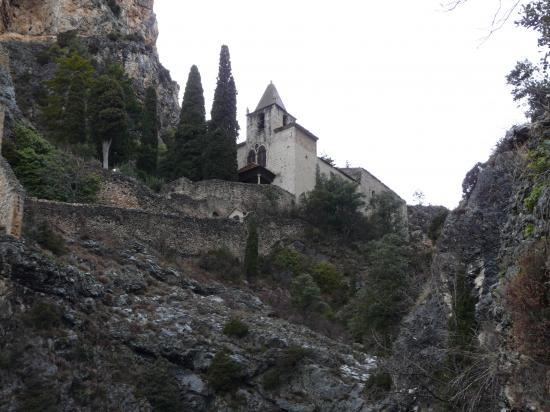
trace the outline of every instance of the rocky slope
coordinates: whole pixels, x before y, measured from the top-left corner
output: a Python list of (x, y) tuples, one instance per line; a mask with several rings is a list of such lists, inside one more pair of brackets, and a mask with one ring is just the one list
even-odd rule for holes
[[(98, 240), (72, 239), (69, 244), (70, 253), (61, 259), (50, 259), (29, 244), (2, 237), (0, 244), (0, 408), (4, 411), (26, 410), (118, 410), (122, 411), (175, 410), (211, 411), (231, 410), (254, 411), (367, 411), (362, 385), (375, 364), (374, 359), (307, 329), (274, 317), (269, 307), (247, 290), (222, 285), (195, 267), (167, 265), (140, 244), (116, 245), (110, 239)], [(225, 323), (236, 316), (249, 327), (249, 333), (241, 338), (222, 333)], [(226, 353), (232, 366), (212, 376), (212, 367), (220, 353)]]
[(95, 60), (100, 63), (106, 61), (119, 61), (133, 81), (139, 96), (143, 98), (147, 87), (151, 85), (156, 86), (161, 109), (161, 123), (163, 128), (173, 126), (177, 121), (179, 113), (178, 98), (179, 86), (171, 80), (170, 74), (160, 63), (155, 44), (158, 34), (156, 19), (153, 10), (153, 0), (63, 0), (59, 1), (11, 0), (0, 0), (0, 42), (9, 52), (11, 64), (11, 72), (17, 93), (18, 104), (28, 118), (34, 120), (37, 114), (37, 104), (42, 82), (53, 75), (54, 66), (50, 65), (44, 67), (36, 58), (55, 41), (57, 35), (74, 30), (82, 37)]

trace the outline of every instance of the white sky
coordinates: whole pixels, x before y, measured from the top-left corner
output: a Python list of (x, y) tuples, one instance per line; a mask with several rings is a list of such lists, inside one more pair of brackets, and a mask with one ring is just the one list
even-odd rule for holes
[[(353, 166), (362, 166), (382, 180), (411, 204), (414, 190), (423, 190), (427, 203), (456, 207), (460, 199), (462, 178), (477, 161), (485, 161), (496, 143), (511, 125), (524, 122), (523, 110), (512, 99), (504, 78), (518, 60), (528, 57), (536, 60), (536, 36), (510, 23), (482, 44), (500, 0), (473, 0), (452, 12), (445, 12), (439, 0), (395, 0), (391, 1), (343, 0), (338, 1), (288, 0), (265, 2), (246, 0), (202, 0), (193, 2), (169, 0), (155, 0), (160, 33), (157, 45), (161, 60), (183, 91), (191, 64), (196, 64), (201, 74), (209, 114), (216, 81), (220, 46), (227, 43), (231, 55), (233, 72), (238, 90), (238, 119), (241, 127), (240, 141), (246, 136), (245, 108), (254, 109), (270, 80), (274, 82), (288, 111), (297, 118), (299, 123), (318, 136), (318, 155), (327, 154), (343, 167), (347, 160)], [(513, 0), (502, 0), (504, 6)]]

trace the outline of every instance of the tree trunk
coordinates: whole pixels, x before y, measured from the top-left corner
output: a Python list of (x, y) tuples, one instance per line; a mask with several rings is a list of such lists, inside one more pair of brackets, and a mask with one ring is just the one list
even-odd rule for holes
[(109, 153), (112, 140), (107, 140), (109, 141), (104, 141), (102, 142), (103, 160), (103, 168), (108, 170), (109, 168)]

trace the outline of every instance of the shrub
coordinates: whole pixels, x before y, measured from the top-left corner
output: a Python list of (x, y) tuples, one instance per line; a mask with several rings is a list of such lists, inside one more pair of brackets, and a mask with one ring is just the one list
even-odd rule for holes
[(64, 238), (53, 231), (50, 227), (47, 222), (43, 221), (38, 226), (35, 230), (30, 230), (29, 237), (34, 240), (42, 247), (50, 251), (55, 255), (60, 256), (68, 252), (67, 250)]
[(173, 376), (169, 369), (169, 365), (164, 360), (157, 360), (152, 368), (147, 368), (144, 373), (140, 376), (139, 381), (140, 385), (137, 391), (144, 395), (151, 405), (154, 411), (171, 412), (182, 411), (182, 406), (180, 400), (180, 392)]
[(391, 375), (385, 372), (377, 372), (369, 376), (365, 384), (365, 392), (370, 396), (368, 397), (375, 400), (381, 398), (387, 393), (391, 390), (393, 383)]
[(239, 259), (232, 254), (227, 248), (221, 248), (208, 251), (208, 252), (200, 257), (199, 262), (199, 266), (203, 269), (216, 274), (227, 280), (238, 280), (241, 275)]
[(535, 245), (523, 255), (520, 261), (520, 274), (510, 281), (506, 288), (506, 305), (511, 314), (513, 325), (512, 332), (516, 343), (520, 351), (540, 361), (548, 364), (550, 360), (550, 273), (549, 252), (550, 244), (541, 242)]
[(41, 330), (50, 330), (59, 327), (61, 324), (61, 316), (58, 307), (54, 305), (46, 303), (36, 303), (28, 312), (23, 315), (23, 322), (28, 326)]
[(215, 356), (207, 372), (207, 379), (210, 385), (217, 391), (225, 392), (234, 390), (239, 384), (241, 377), (241, 367), (236, 362), (232, 360), (229, 353), (225, 351), (220, 351)]
[(273, 265), (275, 269), (287, 271), (297, 274), (302, 271), (306, 269), (307, 265), (306, 261), (304, 256), (298, 252), (292, 249), (285, 248), (277, 250), (273, 258)]
[(244, 263), (244, 271), (246, 276), (250, 278), (255, 278), (258, 274), (258, 233), (257, 224), (254, 218), (252, 218), (248, 226), (248, 235), (246, 245)]
[(346, 238), (357, 238), (362, 236), (366, 229), (367, 220), (359, 210), (366, 204), (362, 201), (363, 195), (357, 191), (357, 184), (345, 181), (336, 176), (332, 176), (328, 179), (322, 175), (318, 173), (316, 187), (311, 191), (302, 197), (300, 208), (302, 217), (313, 225), (323, 229), (340, 235)]
[(431, 222), (428, 229), (428, 236), (434, 243), (438, 239), (441, 234), (442, 229), (449, 212), (450, 211), (446, 210), (441, 212), (437, 215), (434, 218)]
[(364, 236), (369, 239), (379, 239), (388, 234), (401, 232), (403, 227), (402, 216), (401, 212), (402, 202), (400, 199), (390, 192), (383, 192), (383, 193), (373, 196), (369, 204), (370, 215), (367, 220), (366, 229)]
[(321, 305), (321, 291), (310, 274), (302, 274), (293, 279), (290, 289), (292, 304), (303, 311), (314, 311)]
[(280, 354), (275, 363), (274, 367), (265, 373), (262, 382), (265, 389), (272, 390), (278, 388), (284, 382), (289, 380), (295, 372), (300, 363), (311, 353), (305, 348), (298, 346), (291, 346)]
[(4, 155), (13, 168), (15, 174), (30, 196), (44, 199), (76, 203), (86, 203), (93, 202), (96, 198), (100, 188), (100, 177), (88, 172), (81, 161), (57, 150), (34, 129), (24, 123), (16, 123), (14, 129), (14, 142), (5, 145)]
[(238, 338), (243, 338), (249, 333), (249, 329), (247, 325), (238, 318), (231, 318), (225, 325), (223, 329), (223, 333), (228, 336), (232, 336)]
[(335, 295), (340, 290), (344, 287), (344, 283), (342, 274), (337, 270), (335, 266), (327, 262), (320, 262), (311, 268), (311, 273), (315, 281), (319, 287), (322, 292), (331, 295)]
[(537, 184), (539, 185), (534, 186), (531, 192), (528, 197), (524, 200), (524, 205), (526, 209), (530, 212), (532, 212), (537, 203), (544, 188), (545, 187), (541, 184)]

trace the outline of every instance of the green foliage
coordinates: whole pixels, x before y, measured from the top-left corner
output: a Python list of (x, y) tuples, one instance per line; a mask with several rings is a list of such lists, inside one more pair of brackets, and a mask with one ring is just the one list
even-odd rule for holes
[(529, 151), (528, 156), (528, 168), (535, 177), (544, 173), (550, 170), (550, 140), (544, 140), (539, 146), (534, 149)]
[(368, 229), (368, 238), (373, 239), (380, 239), (385, 235), (391, 233), (400, 233), (403, 224), (400, 210), (402, 206), (402, 201), (390, 192), (384, 192), (383, 193), (373, 196), (370, 202), (370, 215), (368, 219), (369, 224)]
[(272, 263), (277, 270), (289, 271), (296, 275), (304, 271), (307, 267), (307, 263), (305, 257), (294, 249), (283, 248), (277, 250), (274, 255)]
[(220, 351), (215, 356), (207, 372), (207, 379), (209, 383), (216, 391), (223, 392), (228, 392), (236, 389), (241, 379), (241, 366), (232, 360), (229, 353), (225, 351)]
[(249, 334), (249, 329), (247, 325), (238, 318), (232, 318), (225, 324), (223, 329), (223, 333), (228, 336), (232, 336), (238, 338), (242, 338)]
[(67, 253), (67, 249), (65, 241), (63, 237), (53, 231), (46, 221), (42, 221), (35, 229), (30, 231), (29, 237), (34, 240), (42, 247), (50, 251), (55, 255), (60, 256)]
[(41, 330), (50, 330), (61, 326), (61, 315), (58, 307), (52, 304), (46, 303), (36, 303), (28, 312), (23, 315), (23, 323), (30, 327)]
[(336, 176), (332, 176), (328, 179), (322, 175), (318, 174), (316, 186), (312, 191), (304, 195), (302, 199), (300, 208), (302, 217), (315, 226), (327, 231), (341, 235), (346, 238), (358, 238), (364, 235), (367, 231), (367, 220), (359, 210), (365, 205), (362, 199), (363, 195), (357, 191), (357, 185), (343, 180)]
[(229, 50), (227, 46), (223, 45), (220, 53), (219, 70), (211, 114), (211, 120), (208, 125), (208, 136), (205, 143), (203, 167), (203, 178), (208, 179), (237, 180), (237, 156), (236, 143), (239, 127), (236, 116), (236, 101), (237, 91), (231, 69)]
[(409, 253), (406, 243), (398, 236), (394, 234), (388, 234), (379, 240), (370, 242), (368, 246), (368, 277), (365, 285), (351, 304), (353, 314), (348, 322), (348, 327), (355, 339), (362, 340), (367, 346), (375, 348), (379, 342), (388, 348), (395, 334), (399, 323), (407, 308), (404, 303), (408, 285)]
[(234, 281), (239, 279), (241, 275), (239, 259), (232, 254), (227, 248), (216, 249), (211, 250), (202, 255), (199, 261), (199, 267), (210, 272), (212, 272), (227, 280), (232, 280)]
[(179, 124), (175, 135), (174, 150), (171, 151), (168, 157), (164, 172), (169, 179), (175, 179), (184, 176), (194, 181), (201, 180), (203, 176), (203, 146), (207, 143), (205, 138), (206, 132), (205, 104), (200, 74), (197, 67), (193, 65), (190, 71), (184, 94), (180, 116)]
[(291, 285), (290, 289), (292, 304), (296, 307), (304, 311), (315, 311), (320, 307), (321, 301), (321, 290), (310, 274), (301, 274), (293, 279)]
[(391, 375), (385, 372), (378, 372), (370, 375), (365, 383), (365, 391), (368, 395), (370, 399), (376, 400), (381, 398), (390, 391), (393, 385), (393, 381)]
[(535, 225), (530, 223), (526, 225), (523, 231), (523, 237), (526, 238), (531, 237), (533, 234), (535, 230)]
[(258, 277), (258, 232), (256, 220), (252, 218), (249, 223), (248, 228), (248, 234), (245, 253), (244, 262), (244, 271), (246, 276), (250, 278)]
[(300, 364), (309, 354), (308, 350), (299, 346), (291, 346), (281, 353), (276, 360), (275, 365), (267, 372), (265, 374), (262, 381), (263, 387), (268, 390), (274, 390), (281, 386), (284, 382), (288, 382), (296, 371)]
[(138, 392), (144, 395), (151, 405), (154, 411), (163, 412), (177, 412), (181, 411), (180, 392), (167, 362), (158, 359), (152, 367), (146, 368), (143, 374), (139, 379), (139, 385)]
[(149, 175), (154, 175), (157, 170), (158, 146), (158, 124), (159, 122), (157, 112), (157, 96), (156, 91), (153, 87), (149, 87), (146, 92), (145, 104), (144, 105), (142, 125), (142, 135), (140, 151), (136, 165), (138, 169)]
[(440, 235), (445, 221), (447, 217), (449, 212), (446, 210), (438, 214), (434, 218), (430, 224), (428, 230), (428, 236), (434, 243), (438, 239)]
[(106, 170), (109, 166), (109, 156), (111, 144), (126, 140), (128, 123), (126, 109), (123, 92), (119, 83), (111, 77), (103, 75), (95, 82), (91, 92), (90, 103), (90, 110), (92, 115), (93, 129), (93, 136), (97, 145), (103, 147), (103, 165)]
[(545, 187), (541, 184), (537, 184), (539, 185), (534, 186), (531, 192), (527, 198), (525, 198), (524, 203), (525, 208), (530, 212), (533, 212), (534, 208), (536, 205), (544, 188)]
[(471, 288), (464, 273), (460, 273), (456, 276), (454, 288), (452, 295), (452, 316), (449, 323), (449, 329), (451, 333), (451, 338), (450, 343), (452, 347), (466, 350), (470, 348), (472, 343), (472, 339), (475, 333), (476, 322), (475, 317), (475, 306), (476, 302), (471, 293)]
[(12, 167), (17, 177), (26, 190), (28, 195), (44, 199), (78, 203), (94, 202), (100, 187), (100, 180), (98, 176), (87, 171), (83, 166), (82, 162), (57, 150), (49, 143), (34, 129), (24, 123), (15, 123), (14, 128), (14, 140), (4, 146), (4, 155)]
[(323, 293), (331, 295), (336, 293), (344, 288), (344, 280), (342, 275), (335, 266), (327, 262), (320, 262), (311, 268), (311, 273), (315, 281)]
[(48, 95), (42, 108), (42, 113), (47, 129), (56, 142), (67, 144), (85, 143), (87, 139), (86, 123), (87, 115), (87, 97), (92, 83), (93, 67), (91, 61), (81, 56), (78, 52), (74, 51), (67, 56), (63, 56), (57, 59), (57, 68), (54, 78), (46, 83), (48, 90)]

